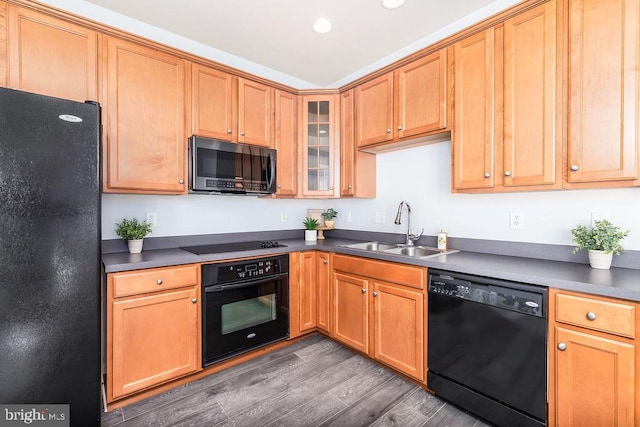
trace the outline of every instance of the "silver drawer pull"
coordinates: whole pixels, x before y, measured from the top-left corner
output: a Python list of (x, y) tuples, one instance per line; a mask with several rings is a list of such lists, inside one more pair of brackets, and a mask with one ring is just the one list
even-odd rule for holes
[(362, 288), (361, 291), (362, 293), (366, 293), (366, 288)]
[(378, 292), (375, 292), (374, 290), (373, 296), (376, 297), (378, 296)]
[(491, 174), (490, 176), (490, 172), (489, 174), (488, 172), (484, 174), (484, 178), (490, 178)]
[(158, 285), (162, 285), (163, 283), (163, 281), (160, 277), (158, 280), (157, 278), (157, 283)]
[(579, 168), (578, 165), (572, 165), (571, 168), (572, 171), (578, 171)]
[(197, 298), (194, 298), (190, 301), (195, 304), (196, 302), (197, 304)]
[(557, 347), (560, 351), (565, 351), (567, 347), (565, 343), (564, 342), (560, 342)]
[(592, 312), (588, 312), (586, 315), (587, 319), (591, 321), (597, 320), (596, 319), (596, 314)]

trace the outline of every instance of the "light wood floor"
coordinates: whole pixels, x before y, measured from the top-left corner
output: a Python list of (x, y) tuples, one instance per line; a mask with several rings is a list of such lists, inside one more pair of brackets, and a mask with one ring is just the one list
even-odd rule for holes
[(370, 426), (424, 426), (479, 427), (488, 425), (473, 416), (429, 394), (414, 384), (396, 375), (391, 371), (320, 335), (314, 335), (288, 347), (128, 406), (103, 414), (102, 426), (301, 426), (338, 426), (343, 427)]

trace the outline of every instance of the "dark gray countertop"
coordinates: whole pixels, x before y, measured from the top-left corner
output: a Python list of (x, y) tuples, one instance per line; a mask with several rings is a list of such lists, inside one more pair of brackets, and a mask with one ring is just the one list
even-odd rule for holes
[(140, 254), (118, 253), (103, 254), (102, 258), (106, 273), (116, 272), (193, 263), (199, 263), (246, 257), (251, 257), (285, 253), (306, 250), (322, 250), (376, 259), (422, 266), (519, 282), (624, 299), (640, 302), (640, 270), (613, 267), (609, 270), (595, 270), (584, 264), (469, 252), (461, 252), (422, 259), (339, 247), (340, 245), (358, 242), (353, 240), (331, 238), (314, 242), (306, 242), (301, 239), (279, 240), (285, 247), (217, 254), (195, 255), (178, 248), (144, 251)]

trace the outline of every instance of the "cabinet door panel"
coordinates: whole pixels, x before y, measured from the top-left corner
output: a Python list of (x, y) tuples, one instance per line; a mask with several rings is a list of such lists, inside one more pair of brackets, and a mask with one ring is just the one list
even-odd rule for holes
[(113, 347), (113, 363), (110, 374), (114, 399), (184, 375), (196, 371), (198, 367), (198, 345), (200, 333), (200, 325), (198, 313), (198, 305), (191, 300), (198, 297), (197, 287), (183, 290), (153, 294), (139, 297), (117, 300), (113, 303), (112, 319)]
[(555, 184), (555, 171), (557, 154), (561, 147), (556, 147), (556, 35), (555, 2), (550, 2), (506, 21), (504, 27), (504, 186), (513, 186)]
[(425, 299), (423, 293), (380, 282), (373, 282), (374, 318), (374, 357), (379, 360), (420, 381), (425, 381), (424, 333), (424, 313)]
[(192, 133), (195, 135), (231, 141), (233, 137), (238, 137), (232, 132), (235, 126), (233, 112), (234, 77), (229, 74), (197, 64), (192, 64), (192, 112), (193, 116)]
[(8, 31), (9, 35), (9, 87), (31, 92), (83, 102), (87, 100), (97, 101), (97, 33), (84, 27), (18, 7), (10, 6)]
[(267, 86), (248, 80), (240, 78), (238, 81), (238, 126), (239, 132), (238, 141), (246, 143), (271, 147), (272, 145), (272, 125), (273, 119), (272, 115), (273, 111), (272, 105), (273, 89)]
[[(638, 0), (571, 0), (569, 13), (570, 51), (569, 100), (569, 165), (568, 178), (571, 182), (637, 179), (638, 119), (638, 51), (640, 20)], [(578, 168), (574, 172), (572, 166)]]
[(301, 162), (302, 166), (299, 180), (302, 184), (301, 195), (305, 197), (337, 197), (339, 193), (334, 184), (337, 178), (339, 157), (338, 151), (339, 137), (339, 112), (338, 95), (314, 95), (303, 97), (299, 114), (301, 118), (302, 141), (301, 148)]
[(302, 332), (313, 329), (317, 326), (317, 271), (316, 252), (302, 252), (300, 256), (300, 272), (299, 295), (300, 302), (299, 305), (299, 330)]
[(298, 134), (297, 121), (297, 96), (283, 91), (275, 90), (275, 148), (277, 151), (277, 185), (276, 196), (293, 197), (297, 194), (297, 177), (298, 149), (297, 138)]
[(317, 325), (319, 329), (329, 334), (331, 333), (331, 273), (330, 254), (323, 252), (317, 252)]
[(184, 128), (185, 106), (185, 63), (182, 59), (136, 44), (114, 38), (108, 38), (108, 60), (106, 77), (107, 103), (107, 183), (105, 191), (135, 190), (153, 192), (181, 193), (186, 191), (185, 161), (186, 139)]
[(455, 65), (455, 115), (452, 139), (453, 161), (453, 188), (458, 189), (485, 188), (494, 186), (493, 168), (494, 136), (493, 122), (494, 102), (494, 37), (493, 28), (462, 40), (454, 45)]
[(447, 122), (446, 88), (447, 66), (447, 49), (445, 48), (426, 57), (408, 64), (397, 71), (398, 87), (398, 108), (397, 133), (399, 138), (410, 137), (446, 128)]
[[(556, 328), (556, 348), (555, 352), (556, 362), (555, 383), (556, 392), (555, 413), (557, 427), (572, 426), (634, 426), (634, 346), (629, 344), (561, 328)], [(560, 351), (557, 347), (560, 342), (566, 344), (566, 350)]]
[(393, 72), (385, 75), (363, 84), (355, 88), (356, 114), (356, 139), (358, 148), (386, 141), (393, 140)]
[(334, 333), (333, 338), (362, 352), (368, 353), (368, 307), (367, 300), (368, 282), (366, 279), (339, 273), (334, 273)]

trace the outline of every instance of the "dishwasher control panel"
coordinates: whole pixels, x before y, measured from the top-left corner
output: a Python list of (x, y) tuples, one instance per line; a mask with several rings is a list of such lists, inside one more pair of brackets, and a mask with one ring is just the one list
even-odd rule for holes
[(546, 300), (546, 289), (532, 285), (507, 282), (500, 280), (438, 271), (429, 273), (428, 292), (432, 294), (441, 295), (446, 297), (457, 298), (475, 302), (482, 304), (541, 317), (546, 316), (545, 298)]

